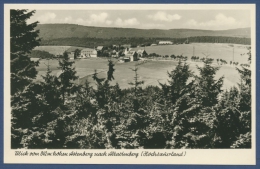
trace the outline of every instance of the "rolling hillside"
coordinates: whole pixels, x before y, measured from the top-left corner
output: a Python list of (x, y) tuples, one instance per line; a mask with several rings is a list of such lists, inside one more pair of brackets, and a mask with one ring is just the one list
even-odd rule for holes
[(84, 26), (72, 24), (39, 24), (36, 29), (40, 29), (40, 37), (46, 40), (58, 39), (63, 38), (100, 38), (104, 39), (117, 38), (171, 38), (182, 38), (200, 36), (218, 36), (250, 38), (251, 35), (250, 28), (244, 28), (228, 30), (222, 30), (218, 31), (206, 30), (184, 29), (172, 29), (168, 30), (150, 29), (144, 29), (124, 28), (120, 28), (98, 27), (94, 27)]

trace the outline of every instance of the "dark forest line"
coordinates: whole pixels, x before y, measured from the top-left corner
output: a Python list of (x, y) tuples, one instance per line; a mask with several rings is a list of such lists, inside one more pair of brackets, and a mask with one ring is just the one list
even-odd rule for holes
[(112, 38), (108, 39), (102, 38), (74, 38), (76, 37), (70, 38), (61, 38), (48, 40), (42, 39), (40, 43), (40, 45), (45, 46), (71, 46), (86, 47), (93, 48), (93, 46), (105, 46), (118, 45), (131, 44), (132, 47), (141, 46), (149, 46), (152, 44), (158, 44), (159, 41), (171, 41), (175, 44), (192, 43), (224, 43), (237, 44), (250, 45), (251, 43), (251, 38), (230, 37), (214, 36), (197, 36), (199, 37), (179, 38)]

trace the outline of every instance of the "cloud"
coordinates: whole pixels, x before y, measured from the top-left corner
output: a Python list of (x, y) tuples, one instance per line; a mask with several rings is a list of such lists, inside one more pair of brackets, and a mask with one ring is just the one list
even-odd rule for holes
[(103, 26), (104, 24), (106, 25), (110, 25), (114, 22), (110, 20), (108, 20), (109, 15), (107, 13), (103, 12), (102, 13), (96, 14), (91, 14), (87, 19), (77, 18), (74, 22), (78, 24), (90, 26)]
[(73, 18), (71, 16), (67, 16), (63, 18), (57, 18), (57, 15), (55, 13), (51, 12), (46, 12), (48, 13), (45, 13), (35, 18), (34, 17), (31, 21), (30, 19), (30, 22), (40, 21), (38, 22), (42, 24), (47, 23), (69, 23), (73, 22)]
[(122, 18), (117, 18), (115, 21), (115, 25), (122, 27), (129, 26), (135, 26), (140, 24), (140, 23), (136, 18), (132, 18), (124, 20), (120, 19)]
[(48, 12), (44, 14), (38, 17), (37, 17), (36, 21), (37, 20), (41, 23), (45, 23), (50, 22), (54, 20), (55, 20), (56, 16), (56, 14), (51, 12)]
[(39, 16), (28, 21), (28, 23), (32, 23), (33, 22), (38, 21), (41, 23), (64, 23), (79, 24), (89, 26), (97, 26), (112, 25), (114, 21), (108, 20), (109, 15), (107, 14), (109, 13), (103, 12), (95, 14), (92, 14), (85, 18), (73, 18), (72, 16), (58, 17), (57, 16), (55, 13), (51, 12), (47, 12)]
[(103, 12), (99, 14), (91, 14), (89, 20), (90, 18), (89, 22), (92, 23), (105, 23), (106, 19), (108, 18), (108, 14), (104, 12)]
[(158, 12), (153, 15), (148, 15), (148, 19), (149, 18), (156, 21), (163, 21), (170, 22), (176, 20), (180, 20), (181, 18), (181, 16), (177, 14), (172, 15), (168, 14), (165, 12), (159, 12), (161, 11)]
[(197, 22), (196, 20), (192, 19), (186, 22), (186, 26), (204, 29), (230, 29), (239, 27), (243, 26), (243, 23), (238, 21), (232, 17), (225, 16), (224, 14), (220, 13), (218, 14), (217, 14), (213, 20), (210, 20), (206, 22)]

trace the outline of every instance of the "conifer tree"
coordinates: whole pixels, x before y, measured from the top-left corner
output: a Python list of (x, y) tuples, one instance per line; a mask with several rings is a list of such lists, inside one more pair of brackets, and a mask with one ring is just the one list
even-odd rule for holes
[(37, 84), (33, 84), (32, 80), (36, 77), (37, 73), (35, 66), (39, 63), (31, 61), (28, 55), (34, 47), (39, 45), (39, 40), (38, 35), (39, 31), (35, 30), (38, 22), (27, 24), (27, 20), (36, 12), (34, 11), (22, 10), (15, 10), (11, 9), (10, 12), (10, 43), (11, 79), (11, 91), (12, 99), (11, 97), (12, 115), (12, 124), (11, 147), (14, 148), (19, 148), (22, 146), (21, 143), (22, 136), (27, 133), (29, 128), (33, 125), (33, 117), (38, 113), (39, 107), (47, 105), (41, 101), (41, 99), (38, 94), (41, 93), (41, 86)]
[(239, 119), (240, 113), (237, 111), (239, 107), (239, 92), (237, 88), (233, 87), (229, 90), (224, 92), (221, 97), (219, 102), (215, 109), (216, 115), (216, 120), (214, 123), (214, 131), (215, 135), (214, 142), (214, 147), (221, 148), (230, 148), (231, 144), (235, 141), (236, 137), (239, 135), (241, 127), (242, 127), (239, 123)]
[(204, 59), (204, 67), (198, 67), (200, 75), (195, 77), (194, 82), (189, 91), (188, 94), (184, 95), (177, 100), (174, 106), (173, 115), (172, 120), (173, 118), (172, 126), (173, 124), (173, 140), (169, 142), (169, 147), (174, 148), (212, 148), (214, 135), (213, 128), (215, 120), (216, 119), (213, 107), (218, 103), (218, 97), (221, 92), (221, 89), (223, 81), (223, 77), (215, 81), (215, 74), (218, 69), (211, 66), (211, 59)]
[(40, 40), (38, 36), (39, 30), (34, 30), (38, 22), (30, 23), (32, 24), (27, 24), (27, 20), (35, 13), (35, 11), (21, 10), (15, 10), (11, 9), (10, 12), (10, 30), (11, 38), (10, 36), (11, 46), (11, 93), (12, 95), (18, 91), (22, 91), (26, 85), (27, 85), (36, 77), (37, 73), (35, 68), (38, 64), (37, 62), (31, 61), (28, 55), (34, 47), (38, 46)]
[(209, 107), (213, 106), (218, 103), (218, 97), (222, 90), (221, 88), (223, 84), (223, 82), (224, 76), (223, 76), (217, 80), (215, 79), (215, 75), (216, 73), (219, 69), (219, 67), (214, 67), (210, 64), (212, 64), (212, 60), (206, 58), (204, 61), (204, 65), (203, 67), (199, 67), (197, 66), (198, 71), (199, 69), (200, 76), (195, 76), (196, 81), (195, 90), (195, 94), (197, 101), (201, 103), (202, 106)]
[[(166, 136), (166, 139), (172, 139), (172, 136), (174, 136), (174, 143), (170, 141), (168, 142), (167, 143), (167, 148), (173, 148), (177, 147), (178, 148), (182, 146), (177, 145), (177, 142), (183, 142), (183, 134), (182, 136), (180, 129), (179, 131), (177, 127), (186, 128), (186, 126), (181, 126), (185, 124), (184, 121), (188, 119), (187, 118), (188, 115), (183, 112), (185, 110), (190, 108), (191, 97), (194, 95), (193, 86), (194, 81), (191, 79), (193, 75), (194, 74), (190, 71), (189, 66), (187, 63), (183, 63), (180, 59), (175, 69), (170, 72), (167, 72), (169, 77), (168, 84), (162, 84), (160, 83), (161, 88), (162, 86), (164, 101), (165, 99), (164, 107), (160, 107), (165, 111), (161, 113), (166, 114), (162, 120), (166, 122), (167, 122), (164, 126), (165, 130), (169, 136)], [(174, 135), (174, 132), (178, 133), (178, 135)]]
[(118, 117), (118, 110), (119, 111), (117, 106), (115, 106), (119, 100), (120, 96), (120, 89), (118, 85), (112, 86), (108, 83), (114, 79), (113, 74), (115, 70), (114, 67), (114, 63), (110, 60), (108, 60), (108, 65), (107, 78), (99, 78), (97, 73), (96, 70), (92, 77), (97, 83), (97, 88), (94, 92), (97, 105), (97, 111), (95, 115), (96, 115), (97, 119), (96, 124), (95, 122), (94, 127), (99, 134), (99, 136), (97, 136), (102, 144), (107, 148), (111, 148), (116, 147), (116, 142), (114, 139), (115, 135), (114, 130), (115, 125), (114, 120), (119, 118)]
[(65, 100), (66, 96), (70, 96), (70, 94), (74, 93), (75, 86), (72, 82), (79, 78), (76, 76), (76, 72), (74, 67), (73, 69), (72, 66), (74, 63), (73, 61), (69, 61), (69, 57), (66, 51), (65, 53), (64, 51), (63, 56), (59, 61), (59, 65), (58, 70), (59, 68), (61, 72), (58, 78), (60, 82), (60, 88), (62, 96), (63, 104), (65, 104)]
[(140, 91), (141, 87), (140, 86), (145, 83), (143, 82), (145, 81), (139, 80), (138, 72), (138, 68), (139, 67), (135, 66), (136, 67), (130, 70), (134, 71), (135, 75), (134, 78), (134, 82), (131, 82), (128, 84), (134, 86), (134, 93), (135, 99), (136, 99), (139, 93), (138, 91)]
[(119, 147), (122, 148), (139, 148), (144, 147), (144, 145), (147, 139), (146, 134), (146, 128), (148, 124), (148, 120), (146, 118), (147, 113), (145, 111), (142, 107), (143, 107), (143, 92), (141, 86), (144, 82), (145, 81), (139, 80), (138, 72), (138, 68), (135, 64), (135, 68), (131, 69), (135, 74), (134, 78), (134, 82), (132, 82), (128, 83), (134, 87), (130, 89), (130, 94), (126, 96), (127, 98), (126, 102), (124, 103), (127, 107), (126, 112), (124, 112), (128, 114), (128, 118), (126, 119), (125, 120), (125, 124), (122, 124), (118, 126), (118, 131), (119, 133), (117, 137), (119, 141)]
[(107, 80), (111, 81), (115, 79), (114, 78), (113, 74), (115, 70), (114, 67), (114, 62), (113, 64), (112, 60), (107, 61), (110, 63), (108, 63), (109, 69), (107, 73)]
[(74, 59), (77, 59), (80, 55), (81, 51), (78, 49), (77, 48), (74, 52)]
[[(217, 107), (216, 114), (217, 119), (215, 127), (216, 134), (217, 138), (215, 142), (215, 147), (226, 148), (250, 148), (251, 146), (251, 87), (251, 72), (250, 68), (244, 67), (243, 66), (240, 68), (236, 68), (240, 76), (240, 83), (238, 83), (238, 88), (236, 87), (231, 88), (230, 90), (224, 93)], [(251, 59), (251, 52), (249, 47), (248, 57), (249, 57), (248, 61), (250, 65)]]
[(61, 91), (60, 93), (59, 88), (60, 82), (59, 82), (57, 77), (51, 74), (51, 72), (52, 72), (50, 68), (49, 61), (51, 59), (47, 59), (48, 61), (46, 74), (44, 75), (42, 75), (43, 80), (45, 81), (40, 84), (43, 86), (43, 95), (45, 98), (45, 99), (49, 106), (50, 110), (54, 110), (56, 108), (60, 105), (62, 101), (60, 97)]
[(178, 99), (185, 94), (189, 93), (190, 95), (192, 92), (191, 87), (193, 83), (193, 81), (192, 81), (188, 83), (189, 78), (193, 77), (192, 76), (192, 72), (189, 69), (189, 64), (188, 66), (185, 62), (184, 64), (180, 61), (179, 60), (178, 64), (175, 69), (170, 72), (170, 74), (168, 71), (168, 75), (170, 79), (168, 81), (169, 85), (165, 84), (160, 84), (164, 92), (164, 94), (167, 100), (168, 100), (173, 104), (175, 104), (177, 100)]

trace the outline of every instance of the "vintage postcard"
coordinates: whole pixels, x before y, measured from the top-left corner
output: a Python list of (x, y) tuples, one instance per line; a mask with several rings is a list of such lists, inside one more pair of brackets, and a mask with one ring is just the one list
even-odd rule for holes
[(4, 163), (9, 164), (176, 164), (250, 165), (256, 165), (256, 91), (256, 13), (254, 4), (109, 4), (4, 4)]

